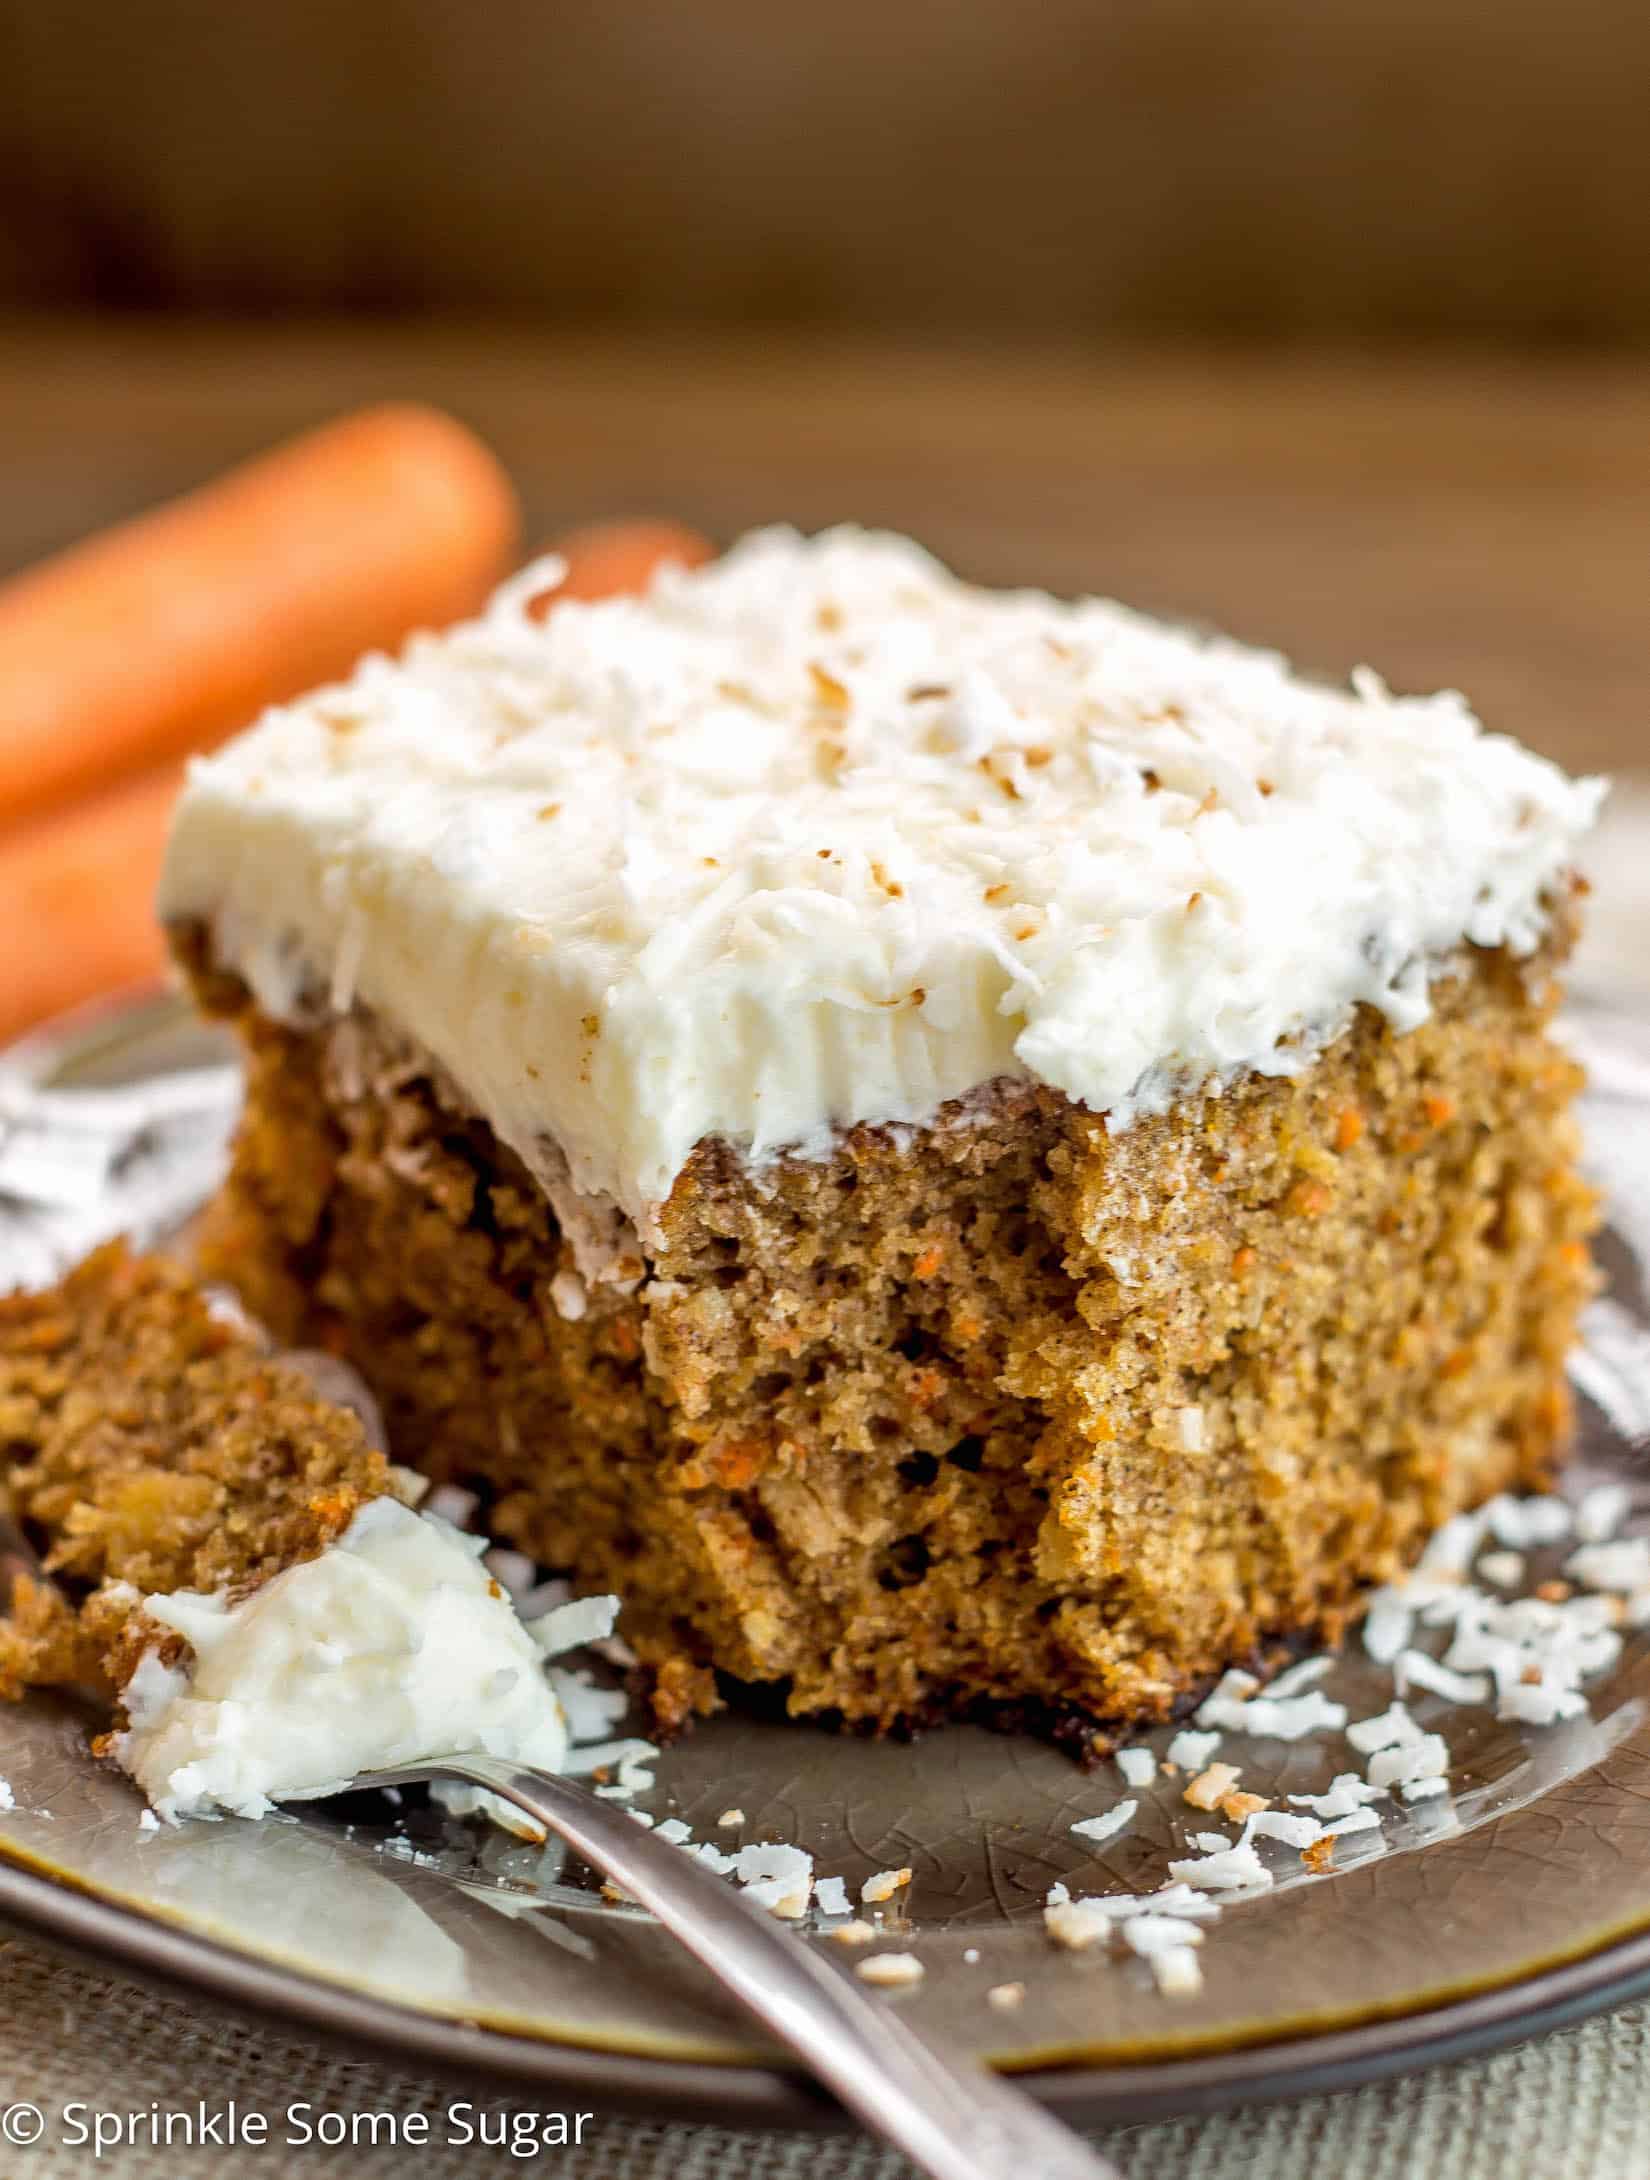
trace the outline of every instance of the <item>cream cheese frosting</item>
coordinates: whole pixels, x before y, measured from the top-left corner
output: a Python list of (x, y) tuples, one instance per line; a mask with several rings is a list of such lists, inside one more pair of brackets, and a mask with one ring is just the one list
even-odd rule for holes
[(1406, 1028), (1425, 1017), (1431, 975), (1463, 943), (1529, 952), (1603, 792), (1483, 728), (1457, 694), (1399, 699), (1365, 671), (1343, 692), (1296, 677), (1278, 656), (1162, 626), (1111, 603), (969, 587), (908, 541), (876, 533), (763, 531), (699, 571), (662, 570), (645, 597), (534, 610), (559, 566), (541, 561), (504, 586), (482, 616), (286, 707), (190, 770), (162, 880), (163, 915), (207, 922), (219, 960), (246, 976), (264, 1010), (288, 1017), (363, 1002), (427, 1053), (548, 1187), (617, 1205), (644, 1229), (698, 1143), (720, 1137), (752, 1160), (826, 1149), (834, 1129), (859, 1122), (927, 1122), (941, 1105), (1001, 1076), (1036, 1077), (1123, 1126), (1198, 1086), (1296, 1069), (1366, 1001)]
[[(278, 1801), (335, 1794), (360, 1772), (453, 1753), (484, 1751), (554, 1771), (564, 1767), (569, 1739), (566, 1716), (545, 1674), (541, 1644), (479, 1561), (487, 1542), (384, 1497), (362, 1506), (340, 1538), (315, 1558), (287, 1568), (237, 1603), (215, 1594), (178, 1591), (145, 1599), (148, 1618), (185, 1638), (194, 1654), (187, 1666), (165, 1666), (157, 1650), (147, 1652), (122, 1694), (130, 1723), (114, 1742), (115, 1756), (166, 1819), (222, 1813), (261, 1817)], [(493, 1800), (464, 1789), (470, 1806)]]

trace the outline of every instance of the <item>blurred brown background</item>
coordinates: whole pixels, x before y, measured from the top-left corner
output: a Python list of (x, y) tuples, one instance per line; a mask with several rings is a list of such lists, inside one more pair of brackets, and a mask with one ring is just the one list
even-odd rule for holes
[(1635, 0), (769, 0), (0, 0), (0, 571), (23, 562), (354, 402), (413, 392), (450, 406), (492, 439), (521, 483), (534, 535), (601, 512), (659, 508), (726, 535), (754, 521), (865, 519), (912, 529), (973, 575), (1106, 591), (1253, 635), (1332, 673), (1370, 657), (1401, 687), (1463, 685), (1491, 719), (1580, 765), (1647, 761), (1645, 570), (1650, 541), (1650, 8)]
[(1650, 335), (1650, 13), (1639, 0), (830, 0), (274, 0), (4, 0), (0, 8), (0, 300), (38, 307), (497, 313), (558, 323), (837, 326), (994, 335), (1425, 335), (1574, 343)]

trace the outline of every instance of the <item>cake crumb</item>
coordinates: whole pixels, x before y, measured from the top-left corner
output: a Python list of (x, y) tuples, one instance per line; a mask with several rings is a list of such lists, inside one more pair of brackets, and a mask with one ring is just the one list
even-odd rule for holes
[(733, 1807), (723, 1811), (716, 1821), (720, 1827), (732, 1827), (742, 1825), (746, 1822), (745, 1812), (741, 1808)]
[(1218, 1805), (1222, 1815), (1234, 1823), (1241, 1823), (1248, 1818), (1267, 1810), (1270, 1805), (1267, 1798), (1250, 1792), (1238, 1790), (1227, 1794)]
[(1318, 1874), (1326, 1873), (1332, 1866), (1334, 1851), (1334, 1834), (1327, 1833), (1301, 1849), (1301, 1859), (1308, 1869)]

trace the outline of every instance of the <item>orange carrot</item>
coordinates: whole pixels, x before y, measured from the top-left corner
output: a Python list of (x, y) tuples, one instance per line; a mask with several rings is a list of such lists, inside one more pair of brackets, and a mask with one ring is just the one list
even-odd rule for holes
[(394, 644), (415, 627), (443, 624), (476, 608), (518, 551), (518, 505), (497, 459), (461, 425), (433, 408), (393, 403), (364, 411), (280, 446), (195, 492), (77, 545), (0, 586), (0, 820), (9, 821), (107, 786), (118, 777), (213, 743), (264, 707), (345, 672), (364, 650)]
[[(148, 771), (73, 807), (0, 828), (0, 927), (10, 935), (5, 968), (0, 970), (0, 1043), (44, 1019), (106, 991), (158, 977), (165, 965), (165, 945), (150, 908), (181, 768), (174, 764)], [(568, 534), (556, 547), (569, 562), (569, 580), (556, 594), (594, 597), (608, 589), (640, 587), (661, 557), (678, 556), (684, 541), (702, 558), (712, 549), (702, 540), (669, 524), (636, 522)], [(597, 540), (594, 560), (586, 540)]]
[(0, 1041), (100, 993), (155, 979), (164, 967), (166, 948), (151, 905), (181, 768), (171, 765), (127, 781), (86, 802), (0, 833), (0, 919), (9, 934), (4, 970), (0, 970)]
[(672, 561), (692, 569), (716, 556), (717, 547), (699, 531), (670, 520), (635, 518), (588, 524), (569, 530), (552, 548), (568, 561), (567, 573), (559, 584), (535, 598), (534, 605), (541, 614), (552, 604), (569, 600), (586, 601), (643, 590), (659, 566)]

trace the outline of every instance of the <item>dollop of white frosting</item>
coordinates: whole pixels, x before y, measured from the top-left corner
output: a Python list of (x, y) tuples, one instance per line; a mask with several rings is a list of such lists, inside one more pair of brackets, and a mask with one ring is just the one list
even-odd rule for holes
[(615, 1202), (643, 1226), (702, 1138), (722, 1137), (756, 1162), (785, 1148), (817, 1154), (843, 1124), (929, 1119), (940, 1104), (1005, 1074), (1041, 1078), (1120, 1125), (1245, 1070), (1291, 1071), (1364, 1000), (1407, 1027), (1424, 1016), (1431, 973), (1462, 942), (1530, 951), (1543, 933), (1548, 896), (1603, 794), (1481, 726), (1456, 694), (1400, 700), (1363, 672), (1349, 694), (1303, 681), (1277, 656), (1161, 626), (1111, 603), (971, 588), (906, 540), (842, 529), (811, 539), (773, 529), (696, 572), (664, 569), (645, 597), (532, 611), (557, 566), (543, 562), (506, 585), (481, 619), (364, 663), (351, 680), (279, 710), (190, 773), (163, 880), (163, 914), (209, 920), (220, 957), (247, 976), (268, 1011), (362, 999), (424, 1048), (539, 1176)]
[(235, 1604), (220, 1595), (181, 1591), (144, 1599), (149, 1618), (185, 1637), (195, 1654), (187, 1667), (164, 1667), (155, 1651), (147, 1652), (123, 1693), (130, 1725), (115, 1741), (116, 1758), (168, 1820), (222, 1812), (260, 1817), (277, 1802), (335, 1794), (363, 1771), (450, 1753), (485, 1751), (551, 1770), (562, 1769), (569, 1747), (566, 1717), (545, 1675), (540, 1645), (478, 1559), (487, 1542), (384, 1497), (362, 1506), (340, 1538), (316, 1557), (288, 1568)]

